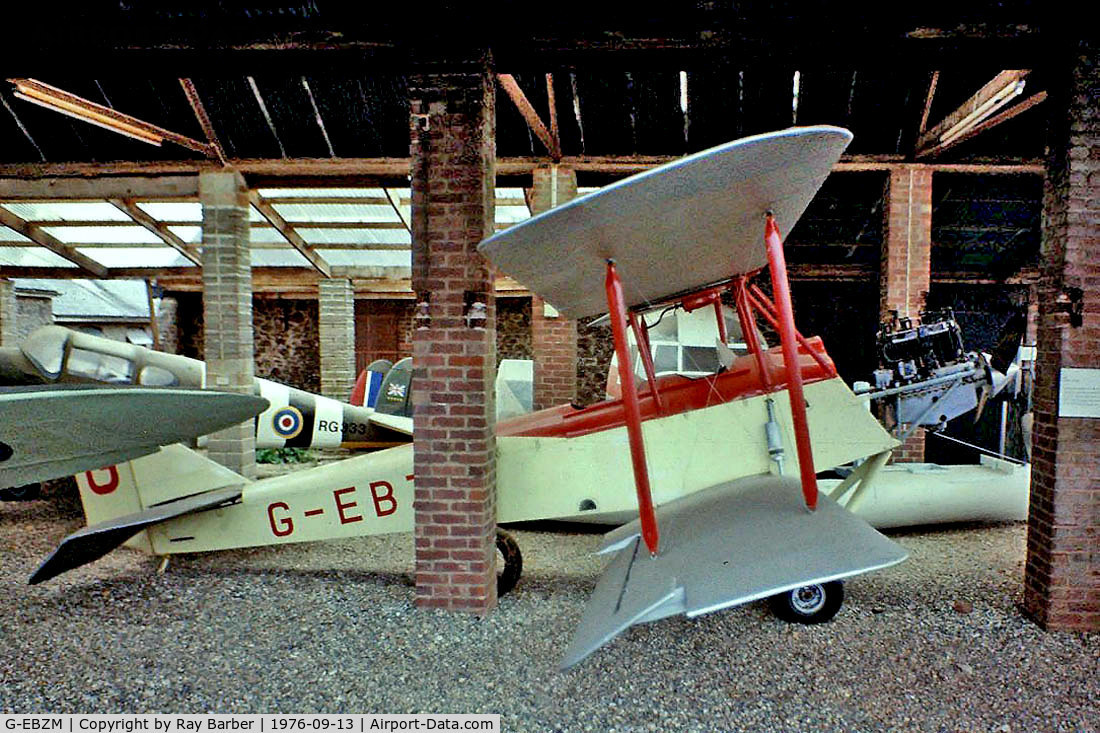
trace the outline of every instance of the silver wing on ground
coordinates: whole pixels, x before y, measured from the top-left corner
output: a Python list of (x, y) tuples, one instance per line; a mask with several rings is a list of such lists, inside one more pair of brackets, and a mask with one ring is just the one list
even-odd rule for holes
[(632, 625), (677, 614), (693, 617), (807, 585), (837, 580), (897, 564), (907, 558), (907, 551), (822, 494), (816, 512), (807, 511), (798, 479), (761, 475), (728, 482), (685, 497), (656, 509), (661, 533), (660, 553), (652, 558), (640, 540), (637, 520), (608, 534), (602, 552), (618, 551), (594, 590), (561, 665), (563, 669), (574, 665)]

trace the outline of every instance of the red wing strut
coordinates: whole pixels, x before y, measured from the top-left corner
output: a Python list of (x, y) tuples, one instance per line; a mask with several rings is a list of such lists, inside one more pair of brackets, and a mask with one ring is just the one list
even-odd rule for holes
[[(638, 499), (641, 534), (651, 555), (657, 555), (659, 537), (651, 494), (641, 424), (641, 414), (626, 334), (628, 320), (622, 286), (613, 261), (608, 259), (605, 286), (621, 387), (621, 394)], [(651, 389), (656, 391), (656, 385), (651, 383)]]
[(798, 344), (781, 237), (773, 215), (769, 213), (766, 218), (765, 237), (769, 267), (778, 318), (778, 327), (787, 377), (787, 383), (804, 499), (807, 507), (812, 510), (816, 508), (818, 491), (814, 467), (803, 392), (802, 376), (798, 358)]

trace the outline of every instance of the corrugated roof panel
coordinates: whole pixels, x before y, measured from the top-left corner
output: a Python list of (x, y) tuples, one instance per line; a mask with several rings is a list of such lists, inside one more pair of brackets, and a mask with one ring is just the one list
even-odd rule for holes
[(411, 246), (411, 236), (405, 229), (372, 229), (366, 228), (346, 229), (324, 228), (300, 228), (298, 232), (306, 242), (312, 245), (339, 244), (388, 245), (398, 245)]
[(39, 203), (29, 202), (8, 202), (2, 206), (22, 219), (30, 221), (129, 221), (129, 216), (108, 202), (43, 202)]
[(78, 251), (109, 268), (158, 268), (181, 267), (195, 267), (194, 263), (184, 257), (175, 249), (168, 247), (79, 247)]
[[(258, 244), (269, 244), (282, 243), (286, 241), (278, 231), (271, 227), (252, 227), (249, 234), (251, 243)], [(167, 227), (171, 232), (189, 244), (200, 245), (202, 240), (202, 226), (174, 225)]]
[(153, 233), (140, 226), (66, 226), (46, 227), (42, 230), (65, 244), (162, 244), (161, 240)]
[(43, 267), (76, 268), (77, 265), (42, 247), (0, 247), (0, 265), (20, 267)]
[(392, 206), (387, 204), (377, 205), (353, 204), (282, 204), (276, 202), (272, 204), (276, 211), (288, 222), (362, 222), (366, 223), (379, 222), (400, 223), (400, 219)]
[(0, 242), (30, 242), (31, 240), (19, 233), (7, 227), (0, 225)]
[[(384, 198), (386, 194), (382, 188), (264, 188), (257, 191), (265, 199), (316, 197), (314, 198), (369, 198), (373, 197)], [(408, 189), (404, 189), (404, 196), (408, 196)]]
[(160, 221), (175, 221), (202, 222), (202, 205), (197, 202), (156, 202), (154, 203), (137, 203), (138, 207), (154, 218)]
[(514, 206), (501, 206), (499, 205), (495, 207), (495, 221), (498, 223), (515, 223), (524, 221), (530, 218), (530, 213), (526, 205)]
[(503, 199), (518, 200), (519, 202), (526, 203), (524, 188), (505, 187), (498, 187), (495, 191), (495, 195), (497, 199)]
[(281, 249), (251, 249), (251, 265), (255, 267), (260, 266), (283, 267), (306, 267), (310, 264), (295, 250), (289, 247)]
[(411, 251), (405, 250), (373, 250), (369, 251), (318, 249), (318, 253), (333, 266), (368, 267), (398, 267), (407, 268), (411, 267)]

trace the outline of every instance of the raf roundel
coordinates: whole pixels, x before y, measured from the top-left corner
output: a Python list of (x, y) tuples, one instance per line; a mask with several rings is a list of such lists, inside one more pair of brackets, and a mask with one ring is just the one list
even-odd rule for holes
[(303, 417), (301, 412), (296, 408), (292, 406), (287, 406), (277, 411), (272, 419), (272, 426), (275, 434), (284, 439), (291, 439), (297, 436), (301, 432), (303, 425)]

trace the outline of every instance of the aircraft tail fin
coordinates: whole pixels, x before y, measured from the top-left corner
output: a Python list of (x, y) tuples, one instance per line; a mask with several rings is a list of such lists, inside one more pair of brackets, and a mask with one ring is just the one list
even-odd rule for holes
[(238, 501), (242, 495), (242, 484), (203, 492), (197, 495), (171, 501), (144, 510), (107, 520), (80, 530), (66, 537), (52, 554), (45, 560), (28, 580), (29, 584), (36, 584), (93, 561), (124, 544), (132, 537), (146, 528), (165, 521)]
[[(156, 453), (119, 464), (77, 474), (76, 479), (87, 523), (91, 526), (143, 511), (166, 503), (229, 486), (246, 484), (249, 480), (179, 444), (162, 447)], [(127, 543), (150, 552), (151, 547), (143, 534)]]

